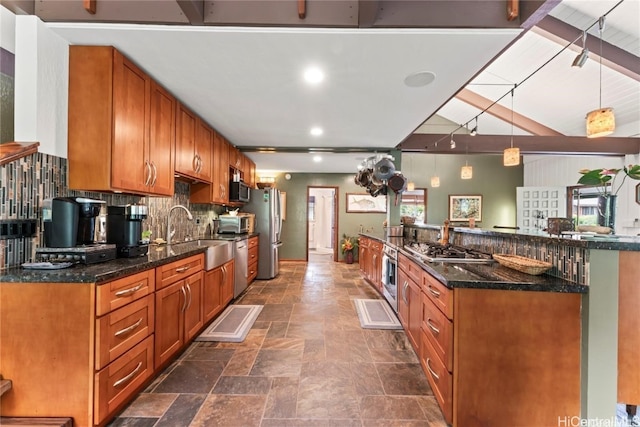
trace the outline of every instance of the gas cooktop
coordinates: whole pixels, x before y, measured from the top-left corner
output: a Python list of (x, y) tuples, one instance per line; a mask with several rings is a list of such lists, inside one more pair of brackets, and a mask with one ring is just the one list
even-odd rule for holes
[(495, 262), (490, 254), (462, 247), (451, 245), (444, 245), (436, 243), (423, 243), (413, 242), (404, 246), (405, 249), (420, 258), (426, 261), (433, 262), (462, 263), (491, 263)]

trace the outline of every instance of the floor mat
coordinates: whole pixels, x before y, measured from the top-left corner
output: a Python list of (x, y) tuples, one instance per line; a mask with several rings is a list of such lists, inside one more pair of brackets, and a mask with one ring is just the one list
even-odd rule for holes
[(246, 337), (251, 327), (260, 313), (263, 307), (262, 305), (231, 305), (208, 327), (194, 340), (199, 341), (213, 341), (236, 342), (242, 342)]
[(354, 299), (356, 309), (362, 328), (369, 329), (403, 329), (395, 314), (387, 302), (381, 299)]

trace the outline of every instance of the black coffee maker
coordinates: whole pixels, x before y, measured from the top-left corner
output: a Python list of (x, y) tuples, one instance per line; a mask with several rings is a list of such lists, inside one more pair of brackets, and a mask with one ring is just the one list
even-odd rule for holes
[(148, 250), (148, 244), (142, 242), (142, 222), (147, 216), (148, 208), (144, 205), (119, 205), (119, 206), (107, 206), (107, 242), (115, 244), (117, 249), (117, 256), (123, 258), (142, 256), (147, 254)]
[(77, 246), (91, 245), (95, 244), (95, 222), (105, 201), (78, 197), (57, 197), (43, 201), (44, 245), (50, 248), (69, 248)]

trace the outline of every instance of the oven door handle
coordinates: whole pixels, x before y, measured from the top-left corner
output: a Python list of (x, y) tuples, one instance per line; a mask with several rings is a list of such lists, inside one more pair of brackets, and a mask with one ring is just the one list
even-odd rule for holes
[(383, 286), (389, 284), (390, 284), (388, 280), (388, 265), (389, 259), (387, 255), (383, 254), (382, 260), (381, 277), (381, 281), (383, 285)]

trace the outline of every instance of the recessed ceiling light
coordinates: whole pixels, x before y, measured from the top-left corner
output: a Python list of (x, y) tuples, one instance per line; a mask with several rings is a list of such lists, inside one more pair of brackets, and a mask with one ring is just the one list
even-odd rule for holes
[(420, 87), (425, 86), (431, 83), (435, 80), (436, 76), (434, 72), (428, 71), (421, 71), (419, 72), (413, 73), (407, 76), (404, 80), (405, 85), (409, 87)]
[(323, 134), (323, 129), (319, 127), (314, 127), (310, 129), (310, 134), (314, 136), (319, 136)]
[(304, 80), (310, 84), (317, 84), (323, 81), (324, 79), (324, 73), (319, 68), (315, 67), (311, 67), (306, 69), (304, 73)]
[(322, 157), (318, 155), (316, 155), (313, 157), (313, 161), (316, 162), (320, 162), (322, 161)]

